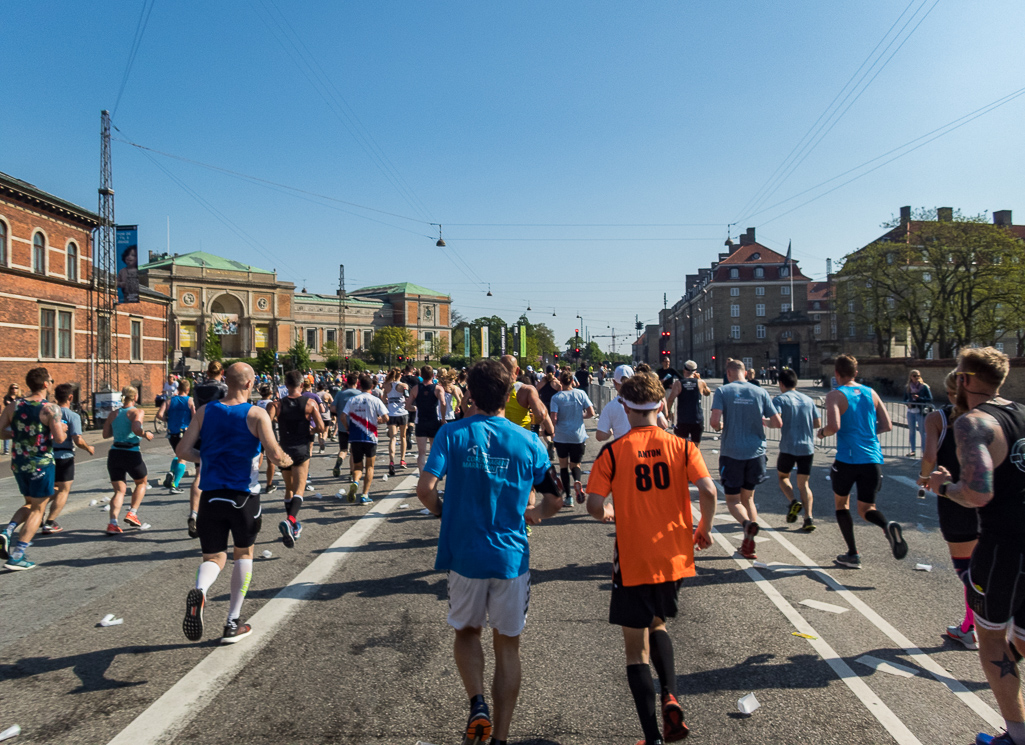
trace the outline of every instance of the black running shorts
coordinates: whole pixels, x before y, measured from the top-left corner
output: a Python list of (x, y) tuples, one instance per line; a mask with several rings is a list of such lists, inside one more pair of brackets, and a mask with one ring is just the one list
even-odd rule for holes
[(176, 433), (174, 434), (169, 434), (168, 437), (169, 442), (175, 451), (182, 438), (184, 433)]
[(443, 423), (444, 422), (437, 421), (433, 422), (425, 423), (422, 424), (418, 422), (415, 426), (415, 436), (420, 437), (435, 438)]
[(626, 587), (614, 581), (610, 600), (609, 623), (615, 625), (638, 629), (650, 627), (656, 617), (665, 620), (676, 616), (678, 609), (677, 595), (681, 581), (674, 581), (656, 584), (649, 584)]
[(54, 479), (56, 483), (65, 482), (70, 482), (74, 481), (75, 475), (75, 459), (73, 456), (62, 458), (56, 456), (54, 460), (55, 468), (55, 475)]
[(1004, 629), (1012, 620), (1017, 628), (1024, 630), (1021, 637), (1025, 638), (1025, 536), (980, 539), (972, 555), (967, 586), (967, 596), (969, 604), (975, 614), (976, 623), (982, 628), (996, 631)]
[(978, 540), (980, 528), (977, 509), (964, 507), (945, 497), (937, 497), (937, 507), (940, 530), (944, 540), (950, 543), (960, 543)]
[(720, 478), (725, 495), (739, 495), (742, 490), (752, 490), (766, 479), (766, 456), (764, 455), (749, 459), (742, 460), (720, 455), (719, 460)]
[(704, 427), (703, 423), (700, 422), (696, 423), (677, 423), (674, 429), (675, 435), (684, 439), (688, 439), (695, 444), (700, 444)]
[(338, 432), (339, 452), (344, 452), (348, 449), (349, 443), (349, 435), (347, 429), (342, 428), (340, 427)]
[(581, 463), (584, 456), (586, 443), (569, 443), (555, 442), (554, 445), (558, 458), (568, 458), (571, 463)]
[(353, 463), (360, 463), (365, 459), (372, 459), (376, 457), (377, 443), (361, 442), (350, 442), (349, 446), (352, 460)]
[(197, 520), (197, 529), (201, 550), (205, 554), (213, 554), (227, 551), (228, 535), (232, 536), (234, 548), (247, 548), (254, 545), (262, 523), (260, 497), (247, 492), (224, 489), (201, 492)]
[(280, 471), (288, 471), (294, 466), (300, 465), (310, 459), (310, 452), (309, 445), (304, 444), (295, 446), (283, 447), (284, 452), (291, 457), (293, 463), (289, 466), (284, 466), (280, 467)]
[(147, 478), (148, 472), (140, 451), (120, 449), (112, 447), (108, 454), (107, 467), (109, 477), (111, 481), (126, 482), (130, 480), (141, 480)]
[(874, 504), (878, 493), (881, 487), (882, 477), (881, 466), (875, 463), (857, 464), (851, 464), (838, 461), (834, 461), (831, 467), (830, 477), (834, 494), (843, 497), (847, 497), (851, 494), (853, 486), (857, 486), (857, 500), (864, 504)]
[(789, 475), (796, 465), (798, 475), (810, 475), (813, 459), (813, 455), (796, 455), (780, 452), (777, 461), (777, 471), (781, 474), (785, 474)]

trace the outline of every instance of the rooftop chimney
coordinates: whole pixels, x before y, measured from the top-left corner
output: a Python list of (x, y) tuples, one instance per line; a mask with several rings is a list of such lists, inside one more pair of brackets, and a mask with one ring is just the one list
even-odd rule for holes
[(937, 220), (941, 222), (953, 222), (953, 208), (949, 207), (938, 207), (937, 210)]
[(1013, 226), (1012, 214), (1012, 210), (1001, 210), (993, 212), (993, 224), (999, 226)]
[(906, 226), (910, 222), (911, 218), (911, 206), (904, 206), (900, 208), (900, 222), (902, 226)]
[(740, 235), (740, 246), (748, 245), (756, 242), (755, 239), (755, 227), (748, 227), (746, 233)]

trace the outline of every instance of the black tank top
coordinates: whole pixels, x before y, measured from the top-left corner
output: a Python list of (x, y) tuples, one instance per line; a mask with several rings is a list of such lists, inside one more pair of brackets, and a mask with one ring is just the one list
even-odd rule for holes
[(557, 392), (551, 382), (549, 382), (543, 386), (537, 389), (541, 401), (546, 410), (550, 410), (550, 403), (553, 397)]
[(435, 392), (436, 385), (433, 383), (424, 383), (418, 384), (415, 404), (417, 415), (417, 423), (422, 425), (440, 422), (438, 414), (438, 401)]
[(307, 397), (292, 398), (286, 397), (279, 400), (278, 423), (279, 441), (282, 447), (294, 447), (308, 445), (312, 440), (311, 428), (305, 412)]
[(960, 478), (960, 464), (957, 457), (955, 439), (950, 419), (954, 406), (948, 403), (938, 409), (942, 416), (943, 426), (938, 446), (936, 465), (945, 467), (951, 475), (951, 481), (958, 482)]
[(682, 390), (677, 398), (677, 424), (694, 424), (703, 423), (703, 414), (701, 403), (700, 381), (695, 377), (679, 378)]
[(993, 469), (993, 499), (978, 510), (982, 537), (1007, 537), (1021, 540), (1025, 535), (1025, 409), (1017, 403), (1011, 402), (1005, 405), (989, 403), (982, 404), (975, 408), (992, 416), (1002, 428), (1008, 448), (1008, 453), (1004, 460)]

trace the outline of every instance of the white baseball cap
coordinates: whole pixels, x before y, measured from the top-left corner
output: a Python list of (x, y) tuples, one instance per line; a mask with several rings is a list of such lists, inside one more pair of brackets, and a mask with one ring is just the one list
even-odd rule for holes
[(697, 363), (692, 360), (687, 360), (684, 365), (685, 369), (689, 371), (693, 371), (697, 370)]
[(620, 365), (615, 368), (613, 375), (614, 381), (620, 383), (624, 380), (634, 375), (634, 371), (632, 367), (628, 365)]

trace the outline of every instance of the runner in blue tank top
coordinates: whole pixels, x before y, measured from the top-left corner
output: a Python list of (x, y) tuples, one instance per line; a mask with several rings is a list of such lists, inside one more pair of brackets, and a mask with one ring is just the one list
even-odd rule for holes
[(857, 359), (844, 353), (836, 358), (834, 371), (839, 386), (826, 396), (827, 425), (817, 431), (820, 439), (837, 433), (837, 455), (831, 470), (831, 481), (834, 492), (837, 522), (849, 550), (835, 559), (838, 564), (852, 568), (862, 568), (861, 557), (856, 548), (852, 517), (849, 510), (849, 499), (853, 487), (857, 484), (858, 512), (865, 520), (880, 527), (889, 541), (894, 558), (903, 560), (908, 550), (899, 523), (888, 521), (874, 504), (882, 481), (881, 466), (883, 459), (877, 433), (891, 431), (892, 422), (877, 394), (870, 388), (856, 383)]
[(289, 467), (292, 461), (275, 440), (270, 418), (265, 410), (248, 402), (255, 377), (253, 369), (246, 363), (235, 363), (226, 370), (227, 393), (221, 400), (211, 401), (200, 408), (176, 449), (177, 456), (183, 461), (204, 462), (197, 525), (203, 560), (197, 573), (195, 586), (187, 595), (183, 631), (188, 640), (199, 641), (203, 634), (203, 614), (209, 589), (226, 565), (229, 533), (233, 540), (233, 568), (230, 590), (230, 604), (221, 644), (235, 643), (252, 632), (251, 626), (240, 621), (241, 606), (251, 580), (255, 541), (261, 526), (261, 513), (259, 475), (259, 457), (262, 447), (271, 462), (282, 467)]
[[(195, 405), (193, 400), (189, 395), (191, 385), (187, 379), (181, 379), (177, 385), (177, 395), (169, 397), (164, 408), (163, 418), (167, 424), (168, 436), (172, 449), (176, 448), (195, 413)], [(182, 493), (179, 484), (186, 472), (186, 467), (184, 462), (176, 457), (172, 459), (169, 470), (164, 479), (163, 486), (173, 494)]]

